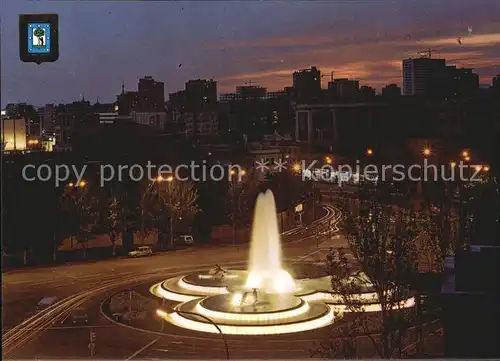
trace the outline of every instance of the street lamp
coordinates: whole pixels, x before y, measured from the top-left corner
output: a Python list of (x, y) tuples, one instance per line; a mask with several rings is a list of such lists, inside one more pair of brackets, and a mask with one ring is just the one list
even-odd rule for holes
[(370, 156), (373, 155), (373, 150), (369, 148), (366, 150), (366, 155)]
[(181, 314), (183, 314), (193, 316), (201, 318), (205, 320), (214, 326), (220, 334), (225, 346), (226, 355), (226, 359), (229, 360), (230, 359), (229, 354), (229, 349), (227, 341), (225, 336), (221, 329), (213, 320), (206, 316), (193, 312), (180, 310), (178, 309), (169, 309), (165, 310), (161, 309), (157, 309), (156, 314), (163, 319), (168, 316), (168, 314), (176, 313)]
[(489, 166), (484, 166), (483, 169), (483, 171), (488, 172), (490, 170)]
[(479, 172), (483, 169), (483, 166), (481, 165), (476, 165), (475, 168), (476, 171)]
[(470, 162), (471, 158), (470, 156), (466, 156), (465, 155), (464, 160), (468, 162), (469, 160)]
[(452, 161), (450, 163), (451, 168), (455, 168), (456, 166), (456, 162)]
[(463, 152), (461, 153), (464, 158), (466, 158), (470, 156), (469, 152), (467, 150), (463, 150), (465, 151), (461, 151)]
[(332, 164), (332, 160), (331, 157), (327, 156), (325, 159), (325, 162), (328, 164)]
[(295, 163), (292, 168), (295, 172), (299, 172), (301, 169), (301, 165), (299, 163)]
[(423, 155), (425, 156), (429, 156), (431, 153), (431, 149), (427, 147), (423, 149)]

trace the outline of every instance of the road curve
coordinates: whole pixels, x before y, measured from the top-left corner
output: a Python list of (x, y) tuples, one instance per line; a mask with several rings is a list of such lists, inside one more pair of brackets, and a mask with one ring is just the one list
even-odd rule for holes
[[(40, 298), (50, 294), (40, 292), (56, 292), (62, 299), (59, 303), (41, 313), (31, 317), (3, 334), (2, 342), (4, 357), (18, 356), (16, 350), (22, 349), (26, 351), (25, 345), (36, 339), (43, 339), (42, 334), (51, 329), (58, 331), (54, 324), (67, 316), (72, 309), (88, 303), (114, 290), (160, 278), (165, 278), (171, 274), (209, 267), (216, 263), (229, 265), (246, 262), (248, 252), (247, 245), (234, 247), (193, 248), (159, 255), (148, 259), (117, 259), (88, 264), (71, 265), (33, 270), (15, 271), (4, 274), (4, 300), (10, 298)], [(284, 258), (295, 258), (303, 255), (311, 246), (310, 241), (319, 233), (339, 219), (338, 209), (325, 205), (326, 215), (307, 226), (283, 233)], [(199, 264), (200, 258), (211, 263)], [(9, 308), (5, 307), (7, 313)]]

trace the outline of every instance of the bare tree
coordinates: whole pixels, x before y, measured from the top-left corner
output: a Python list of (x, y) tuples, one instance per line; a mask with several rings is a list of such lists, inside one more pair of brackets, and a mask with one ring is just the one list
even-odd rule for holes
[[(405, 311), (401, 301), (408, 299), (411, 295), (410, 285), (416, 272), (416, 251), (414, 240), (416, 233), (415, 216), (411, 212), (383, 202), (377, 196), (358, 201), (344, 204), (344, 229), (350, 247), (357, 263), (351, 265), (344, 250), (332, 250), (326, 259), (332, 278), (332, 287), (340, 296), (348, 311), (356, 314), (360, 325), (371, 340), (380, 358), (389, 358), (394, 356), (395, 351), (401, 350), (403, 337), (410, 318), (409, 313)], [(381, 306), (380, 312), (377, 317), (365, 311), (366, 302), (377, 303)], [(357, 294), (371, 292), (376, 296), (371, 300), (361, 299)], [(381, 337), (369, 336), (377, 332)]]
[(230, 211), (233, 225), (235, 228), (247, 225), (251, 218), (252, 211), (258, 191), (256, 184), (250, 177), (246, 177), (239, 180), (235, 179), (229, 183), (226, 201), (227, 206)]
[(72, 232), (77, 242), (77, 243), (83, 243), (84, 257), (86, 257), (88, 242), (94, 233), (95, 228), (99, 220), (99, 198), (94, 195), (89, 187), (86, 184), (85, 186), (69, 187), (64, 191), (61, 197), (61, 208), (68, 216)]
[(113, 196), (108, 200), (107, 209), (105, 221), (105, 228), (110, 238), (112, 245), (112, 255), (115, 256), (116, 254), (116, 243), (118, 236), (123, 230), (123, 207), (121, 203), (117, 197)]
[(162, 215), (162, 207), (159, 196), (159, 189), (160, 183), (156, 181), (153, 182), (146, 180), (139, 185), (139, 200), (137, 205), (138, 215), (136, 218), (136, 228), (139, 232), (143, 242), (146, 237), (146, 232), (156, 224), (157, 225)]
[(158, 182), (157, 186), (158, 198), (160, 210), (165, 210), (170, 220), (170, 247), (173, 247), (173, 239), (176, 229), (179, 224), (188, 222), (201, 211), (197, 204), (198, 194), (197, 188), (192, 182), (173, 180), (171, 181)]

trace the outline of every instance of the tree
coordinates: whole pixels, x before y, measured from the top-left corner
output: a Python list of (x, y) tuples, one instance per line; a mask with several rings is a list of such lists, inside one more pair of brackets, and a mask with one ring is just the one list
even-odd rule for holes
[(112, 255), (115, 256), (116, 254), (116, 241), (118, 236), (123, 230), (123, 205), (116, 196), (111, 196), (108, 202), (107, 206), (107, 210), (105, 222), (105, 227), (107, 231), (111, 241), (112, 245)]
[(159, 197), (158, 182), (144, 181), (139, 186), (139, 200), (137, 204), (138, 217), (135, 217), (136, 228), (140, 233), (143, 241), (146, 235), (146, 230), (151, 228), (157, 224), (161, 217), (162, 208)]
[[(165, 211), (168, 215), (170, 223), (170, 247), (173, 247), (173, 240), (176, 228), (179, 224), (189, 222), (200, 210), (197, 203), (198, 192), (194, 184), (186, 181), (172, 180), (158, 182), (155, 188), (158, 193), (158, 202), (160, 211)], [(162, 217), (162, 221), (166, 218)]]
[(335, 314), (336, 325), (329, 331), (329, 336), (317, 342), (316, 348), (312, 350), (311, 357), (317, 357), (326, 359), (333, 358), (337, 359), (341, 358), (346, 359), (354, 359), (357, 355), (356, 330), (356, 326), (355, 322), (351, 322), (343, 319), (345, 317), (340, 313)]
[(283, 172), (270, 173), (266, 178), (266, 181), (261, 186), (261, 191), (265, 191), (267, 189), (271, 189), (274, 193), (278, 209), (282, 210), (296, 205), (313, 197), (313, 185), (311, 181), (304, 182), (301, 177), (290, 172), (283, 171)]
[[(414, 242), (417, 227), (414, 214), (409, 211), (384, 202), (385, 195), (376, 192), (371, 196), (357, 202), (356, 206), (349, 207), (348, 213), (344, 213), (344, 229), (348, 243), (357, 262), (358, 272), (355, 272), (343, 250), (333, 250), (328, 254), (327, 261), (330, 270), (333, 290), (339, 294), (348, 311), (356, 313), (358, 322), (367, 334), (380, 333), (380, 338), (369, 336), (380, 358), (392, 358), (396, 350), (401, 350), (403, 338), (412, 316), (402, 308), (401, 300), (407, 300), (411, 294), (410, 286), (416, 273), (416, 248)], [(365, 312), (364, 301), (354, 295), (368, 289), (376, 295), (374, 301), (381, 305), (380, 317), (373, 317)], [(376, 333), (371, 324), (375, 321)]]
[(227, 192), (226, 199), (226, 204), (231, 216), (232, 223), (235, 228), (245, 226), (250, 223), (253, 207), (259, 190), (255, 182), (251, 180), (251, 177), (246, 177), (239, 181), (236, 179), (230, 182)]
[(456, 213), (452, 210), (442, 206), (438, 208), (434, 206), (429, 206), (418, 215), (419, 228), (420, 234), (417, 240), (417, 245), (419, 254), (427, 266), (429, 271), (434, 272), (442, 272), (444, 268), (444, 259), (448, 256), (454, 255), (456, 245), (458, 241), (457, 237), (458, 221)]
[(62, 210), (68, 214), (68, 220), (70, 229), (77, 242), (83, 244), (84, 253), (84, 257), (86, 257), (88, 242), (94, 233), (100, 217), (99, 198), (94, 195), (88, 185), (81, 183), (83, 184), (73, 187), (67, 187), (61, 197), (61, 204)]
[(43, 28), (39, 27), (34, 30), (33, 35), (38, 38), (37, 39), (38, 45), (39, 45), (43, 46), (43, 38), (45, 34), (45, 30)]

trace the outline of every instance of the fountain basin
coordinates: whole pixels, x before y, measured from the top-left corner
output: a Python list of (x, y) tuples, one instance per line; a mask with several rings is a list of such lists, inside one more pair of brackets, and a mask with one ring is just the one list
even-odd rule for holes
[[(263, 335), (302, 332), (330, 325), (334, 320), (334, 309), (324, 304), (310, 304), (293, 296), (274, 295), (269, 299), (265, 309), (256, 307), (255, 312), (248, 308), (238, 313), (231, 304), (231, 295), (219, 295), (200, 300), (194, 300), (179, 305), (176, 312), (164, 316), (167, 321), (180, 327), (203, 332), (218, 333), (217, 329), (207, 320), (199, 316), (183, 313), (183, 311), (199, 314), (207, 317), (219, 326), (223, 333), (237, 335)], [(286, 301), (282, 302), (285, 297)]]

